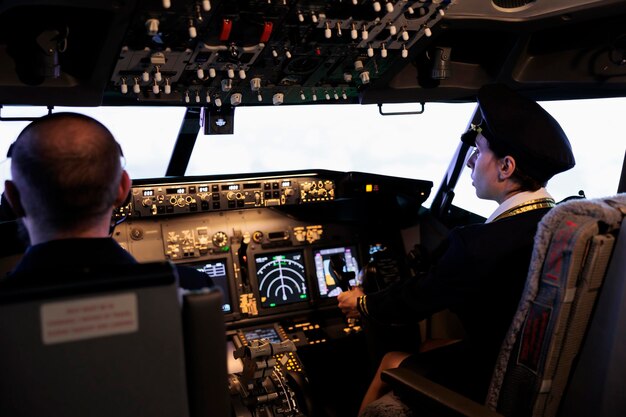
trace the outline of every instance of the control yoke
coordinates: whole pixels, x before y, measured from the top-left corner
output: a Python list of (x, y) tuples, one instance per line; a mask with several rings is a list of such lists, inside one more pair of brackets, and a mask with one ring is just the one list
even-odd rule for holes
[(355, 272), (351, 271), (345, 271), (346, 263), (345, 258), (343, 254), (335, 254), (330, 257), (329, 266), (329, 271), (338, 284), (342, 291), (348, 291), (350, 288), (350, 284), (349, 282), (355, 278)]

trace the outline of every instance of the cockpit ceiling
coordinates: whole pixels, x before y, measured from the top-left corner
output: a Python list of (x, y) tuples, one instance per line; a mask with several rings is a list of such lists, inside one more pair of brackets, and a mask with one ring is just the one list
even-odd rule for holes
[(476, 90), (485, 83), (502, 81), (540, 100), (626, 96), (626, 3), (622, 0), (447, 0), (394, 1), (350, 0), (120, 0), (46, 1), (10, 0), (0, 3), (0, 105), (90, 106), (109, 105), (137, 106), (152, 105), (193, 107), (248, 106), (292, 104), (313, 104), (431, 102), (473, 101)]

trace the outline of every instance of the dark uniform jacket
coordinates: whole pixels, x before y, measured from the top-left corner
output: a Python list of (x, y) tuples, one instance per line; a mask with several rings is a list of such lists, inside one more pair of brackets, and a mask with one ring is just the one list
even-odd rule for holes
[[(442, 354), (425, 355), (421, 358), (410, 358), (406, 366), (422, 366), (411, 362), (431, 362), (431, 366), (443, 359), (443, 365), (439, 364), (434, 369), (435, 373), (446, 374), (440, 382), (452, 385), (479, 401), (483, 402), (499, 349), (518, 305), (528, 272), (535, 234), (539, 221), (549, 209), (537, 209), (489, 223), (465, 226), (453, 229), (444, 243), (442, 255), (427, 274), (420, 278), (413, 278), (379, 292), (367, 295), (367, 309), (370, 317), (378, 322), (397, 323), (420, 320), (447, 308), (456, 314), (462, 323), (466, 334), (463, 344), (458, 346), (447, 358), (438, 358)], [(462, 381), (468, 381), (468, 390), (464, 390)]]
[[(77, 268), (86, 267), (93, 268), (136, 263), (138, 262), (112, 238), (72, 238), (46, 242), (28, 247), (23, 256), (14, 269), (4, 280), (5, 284), (18, 284), (21, 275), (36, 273), (38, 281), (53, 280), (58, 283), (64, 277), (56, 277), (58, 268)], [(207, 275), (188, 267), (176, 265), (179, 276), (179, 287), (187, 289), (196, 289), (213, 286), (213, 282)]]

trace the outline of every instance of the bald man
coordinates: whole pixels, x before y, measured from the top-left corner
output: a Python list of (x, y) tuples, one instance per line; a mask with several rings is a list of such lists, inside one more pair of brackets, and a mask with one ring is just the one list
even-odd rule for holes
[[(121, 148), (109, 130), (102, 124), (89, 116), (67, 112), (61, 112), (39, 118), (26, 127), (11, 146), (8, 155), (11, 159), (11, 180), (5, 180), (5, 196), (15, 215), (22, 223), (27, 232), (30, 245), (14, 269), (4, 282), (16, 282), (24, 275), (43, 277), (33, 272), (48, 272), (56, 267), (82, 267), (93, 268), (134, 263), (138, 262), (111, 237), (113, 210), (123, 204), (130, 192), (131, 180), (123, 165), (123, 156)], [(213, 286), (210, 278), (192, 268), (178, 266), (179, 284), (182, 288), (194, 289)]]

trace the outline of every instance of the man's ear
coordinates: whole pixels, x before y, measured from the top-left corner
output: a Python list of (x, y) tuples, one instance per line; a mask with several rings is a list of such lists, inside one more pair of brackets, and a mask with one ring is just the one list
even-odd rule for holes
[(126, 170), (123, 170), (120, 181), (118, 189), (118, 194), (117, 198), (115, 202), (115, 207), (121, 207), (126, 205), (130, 202), (131, 194), (131, 188), (132, 182)]
[[(23, 207), (21, 203), (19, 191), (12, 180), (5, 180), (5, 190), (2, 196), (2, 211), (8, 213), (8, 215), (12, 215), (13, 218), (20, 218), (25, 216), (25, 212)], [(8, 204), (8, 207), (5, 207), (5, 204)]]
[(508, 155), (499, 160), (499, 178), (502, 182), (502, 180), (508, 179), (512, 176), (514, 172), (516, 167), (516, 163), (514, 158)]

